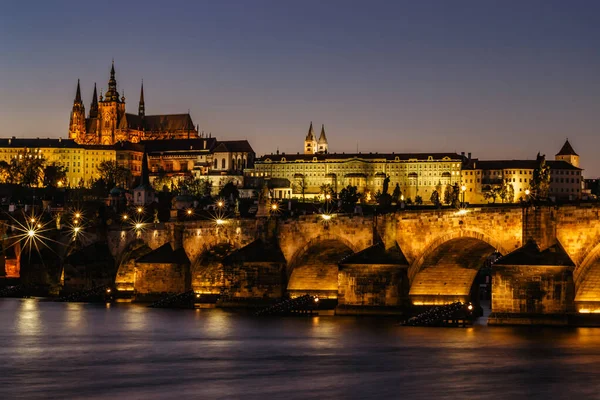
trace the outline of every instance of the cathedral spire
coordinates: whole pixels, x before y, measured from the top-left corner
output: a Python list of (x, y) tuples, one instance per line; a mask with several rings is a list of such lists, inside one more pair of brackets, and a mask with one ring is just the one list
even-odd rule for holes
[(144, 117), (145, 115), (145, 109), (144, 94), (143, 81), (142, 79), (140, 98), (139, 105), (139, 109), (138, 113), (140, 117)]
[(328, 145), (327, 138), (325, 132), (324, 124), (323, 123), (319, 139), (318, 140), (318, 152), (321, 153), (328, 153)]
[(108, 89), (105, 95), (105, 101), (114, 101), (118, 102), (119, 100), (119, 95), (117, 91), (117, 84), (115, 76), (114, 60), (113, 60), (111, 69), (110, 74), (110, 78), (108, 84)]
[(90, 108), (90, 117), (93, 118), (97, 117), (98, 113), (98, 99), (97, 92), (96, 83), (94, 83), (94, 87), (93, 96)]
[(306, 140), (315, 140), (313, 125), (312, 121), (311, 120), (308, 132), (306, 138)]
[(80, 87), (80, 80), (78, 79), (77, 85), (76, 94), (75, 98), (74, 103), (82, 103)]

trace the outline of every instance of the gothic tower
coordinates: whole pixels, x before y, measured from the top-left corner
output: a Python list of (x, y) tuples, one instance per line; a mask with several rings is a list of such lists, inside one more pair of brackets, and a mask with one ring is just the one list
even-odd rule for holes
[(117, 83), (115, 77), (114, 61), (113, 61), (110, 74), (110, 78), (108, 84), (108, 89), (103, 98), (99, 103), (98, 112), (100, 123), (99, 139), (98, 143), (104, 145), (110, 145), (120, 140), (128, 140), (127, 135), (118, 131), (119, 122), (125, 113), (125, 108), (124, 97), (120, 98), (117, 89)]
[(317, 141), (314, 134), (313, 126), (312, 121), (311, 121), (309, 129), (307, 135), (305, 139), (304, 150), (304, 154), (313, 154), (317, 153), (318, 148), (317, 147)]
[(328, 152), (328, 144), (325, 132), (324, 125), (323, 123), (319, 139), (318, 140), (318, 153), (325, 154), (329, 153)]
[(85, 135), (86, 131), (86, 127), (85, 110), (81, 97), (80, 84), (79, 80), (78, 80), (75, 98), (70, 118), (69, 133), (69, 138), (74, 139), (78, 141), (82, 141)]

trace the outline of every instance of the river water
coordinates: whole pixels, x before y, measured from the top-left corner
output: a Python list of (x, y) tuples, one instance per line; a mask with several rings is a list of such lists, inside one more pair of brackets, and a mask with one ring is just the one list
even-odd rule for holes
[(474, 399), (558, 398), (581, 399), (600, 398), (600, 328), (523, 328), (476, 326), (469, 328), (419, 328), (398, 326), (394, 320), (326, 316), (314, 317), (260, 318), (218, 310), (163, 310), (128, 304), (105, 305), (46, 302), (29, 299), (0, 299), (0, 399), (277, 399), (424, 399), (441, 398)]

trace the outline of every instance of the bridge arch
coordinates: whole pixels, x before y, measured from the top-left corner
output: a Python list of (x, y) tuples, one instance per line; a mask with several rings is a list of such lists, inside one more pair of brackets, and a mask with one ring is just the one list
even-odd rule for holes
[(324, 234), (313, 238), (298, 249), (287, 265), (287, 276), (288, 280), (287, 291), (293, 297), (308, 294), (317, 295), (322, 298), (337, 298), (338, 288), (338, 264), (345, 257), (357, 251), (354, 244), (342, 237), (330, 234)]
[(481, 231), (469, 229), (458, 229), (448, 231), (444, 234), (437, 237), (430, 242), (423, 253), (413, 261), (409, 269), (408, 276), (411, 283), (417, 274), (423, 267), (425, 260), (443, 244), (452, 240), (464, 238), (471, 238), (486, 243), (500, 253), (504, 255), (515, 249), (509, 249), (500, 242), (489, 235)]
[(506, 255), (507, 251), (497, 240), (484, 233), (470, 230), (453, 230), (433, 240), (421, 256), (416, 259), (409, 268), (409, 275), (410, 287), (409, 296), (414, 305), (427, 304), (444, 304), (459, 301), (468, 302), (471, 298), (473, 285), (479, 271), (490, 255), (496, 252)]
[(135, 284), (135, 260), (151, 251), (151, 249), (145, 241), (139, 238), (129, 242), (122, 252), (119, 255), (116, 259), (117, 271), (115, 281), (115, 285), (117, 290), (125, 292), (133, 292)]
[(573, 274), (573, 278), (575, 289), (575, 300), (576, 306), (580, 309), (596, 311), (600, 311), (600, 243), (598, 243), (586, 253), (581, 262), (577, 264)]

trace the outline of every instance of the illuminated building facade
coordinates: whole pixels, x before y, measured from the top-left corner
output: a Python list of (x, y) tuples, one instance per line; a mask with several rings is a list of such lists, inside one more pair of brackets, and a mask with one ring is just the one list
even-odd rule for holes
[(110, 73), (107, 92), (103, 95), (101, 91), (99, 98), (95, 85), (88, 116), (87, 117), (82, 99), (79, 80), (71, 113), (68, 136), (79, 144), (113, 145), (119, 142), (130, 142), (137, 143), (143, 140), (172, 139), (185, 139), (198, 137), (198, 132), (189, 114), (146, 115), (145, 108), (144, 89), (142, 84), (137, 114), (126, 113), (125, 96), (120, 96), (117, 90), (117, 83), (113, 63)]

